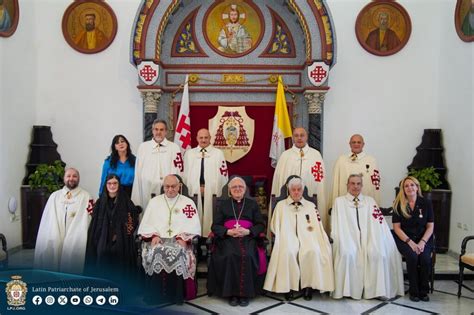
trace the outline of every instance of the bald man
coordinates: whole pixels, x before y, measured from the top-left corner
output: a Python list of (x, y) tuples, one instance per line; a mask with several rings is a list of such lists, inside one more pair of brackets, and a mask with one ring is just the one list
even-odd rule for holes
[(347, 178), (352, 174), (362, 174), (364, 185), (362, 189), (362, 193), (367, 196), (374, 198), (377, 204), (380, 205), (380, 173), (376, 161), (374, 157), (363, 152), (364, 145), (365, 145), (363, 137), (359, 134), (355, 134), (351, 136), (349, 143), (351, 152), (340, 156), (336, 162), (334, 167), (333, 178), (332, 192), (330, 200), (331, 205), (337, 197), (346, 195), (347, 191)]
[(46, 269), (56, 271), (78, 273), (82, 273), (84, 264), (88, 230), (91, 219), (90, 215), (93, 207), (93, 201), (88, 192), (79, 187), (80, 176), (78, 171), (72, 167), (65, 170), (64, 181), (65, 186), (61, 189), (52, 193), (45, 207), (38, 232), (35, 251), (35, 268)]
[(228, 173), (227, 166), (223, 152), (210, 144), (211, 137), (208, 129), (200, 129), (197, 134), (197, 138), (198, 146), (186, 152), (184, 159), (184, 182), (187, 186), (191, 195), (198, 194), (198, 200), (197, 205), (202, 228), (202, 233), (203, 237), (207, 237), (211, 230), (213, 212), (212, 209), (212, 195), (214, 194), (220, 198), (223, 186), (227, 183), (228, 177)]
[[(272, 194), (278, 196), (280, 192), (280, 188), (286, 183), (287, 178), (291, 175), (295, 175), (300, 176), (307, 186), (309, 196), (317, 194), (317, 208), (320, 212), (324, 228), (328, 231), (329, 225), (329, 220), (327, 216), (325, 189), (325, 184), (326, 172), (323, 160), (319, 151), (307, 145), (308, 135), (304, 128), (299, 127), (294, 129), (292, 138), (293, 140), (293, 146), (282, 154), (277, 163), (273, 179), (272, 188)], [(270, 224), (271, 220), (271, 211), (269, 211), (268, 223)]]

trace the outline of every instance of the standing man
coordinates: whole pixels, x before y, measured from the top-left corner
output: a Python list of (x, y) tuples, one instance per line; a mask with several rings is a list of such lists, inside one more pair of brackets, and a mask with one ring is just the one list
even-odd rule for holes
[(167, 131), (167, 123), (163, 120), (156, 119), (153, 123), (152, 129), (153, 139), (142, 143), (139, 147), (136, 159), (134, 180), (131, 198), (135, 205), (140, 206), (145, 210), (152, 194), (159, 196), (163, 179), (166, 175), (173, 174), (177, 174), (181, 175), (184, 169), (183, 160), (178, 145), (166, 139)]
[(379, 206), (380, 204), (380, 175), (375, 158), (370, 155), (366, 154), (363, 150), (365, 144), (362, 136), (358, 134), (354, 134), (350, 139), (349, 144), (351, 149), (350, 153), (340, 156), (336, 162), (334, 167), (333, 180), (332, 195), (329, 203), (332, 204), (337, 197), (344, 196), (347, 192), (347, 178), (352, 174), (363, 174), (363, 182), (367, 184), (362, 187), (362, 193), (367, 196), (373, 197)]
[(404, 295), (402, 261), (391, 232), (380, 210), (372, 197), (361, 195), (363, 183), (361, 174), (351, 174), (347, 180), (347, 187), (348, 193), (344, 196), (336, 198), (331, 215), (331, 236), (333, 240), (333, 252), (335, 288), (332, 298), (350, 297), (354, 299), (369, 299), (379, 297), (393, 298), (397, 295)]
[(202, 228), (202, 236), (207, 238), (211, 229), (213, 212), (212, 209), (212, 195), (221, 196), (222, 189), (228, 180), (228, 171), (227, 166), (223, 152), (210, 144), (211, 135), (207, 129), (200, 129), (197, 134), (198, 146), (186, 152), (184, 159), (185, 170), (184, 177), (184, 181), (188, 188), (190, 195), (198, 194), (198, 198), (197, 205)]
[(196, 269), (196, 259), (192, 250), (191, 242), (194, 237), (200, 235), (201, 228), (199, 217), (194, 202), (189, 198), (180, 194), (181, 185), (176, 175), (167, 175), (163, 183), (164, 193), (150, 200), (138, 230), (138, 234), (144, 241), (142, 248), (142, 262), (150, 287), (152, 295), (155, 299), (163, 298), (167, 301), (172, 302), (182, 303), (184, 298), (191, 299), (197, 294), (194, 280)]
[(64, 181), (65, 186), (60, 190), (53, 192), (49, 198), (44, 210), (38, 232), (35, 253), (34, 266), (38, 268), (64, 272), (82, 273), (84, 264), (87, 240), (88, 229), (91, 218), (90, 214), (93, 207), (93, 202), (88, 192), (79, 187), (80, 174), (75, 168), (69, 168), (65, 170)]
[[(320, 212), (324, 228), (328, 231), (329, 220), (327, 216), (325, 189), (324, 185), (326, 176), (324, 163), (321, 155), (319, 151), (308, 146), (307, 142), (308, 136), (304, 128), (299, 127), (294, 129), (293, 134), (293, 147), (283, 152), (277, 163), (273, 177), (272, 190), (272, 194), (278, 196), (280, 192), (280, 188), (286, 183), (287, 178), (291, 175), (296, 175), (302, 178), (303, 182), (307, 185), (309, 196), (317, 194), (317, 208)], [(269, 211), (268, 225), (271, 221), (271, 209)]]

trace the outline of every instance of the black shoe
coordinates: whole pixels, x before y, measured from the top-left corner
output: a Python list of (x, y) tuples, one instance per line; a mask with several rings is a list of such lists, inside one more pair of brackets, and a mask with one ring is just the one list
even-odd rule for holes
[(430, 300), (428, 295), (425, 295), (421, 296), (420, 294), (419, 300), (426, 302), (428, 302)]
[(414, 302), (419, 302), (420, 300), (417, 296), (413, 295), (410, 295), (409, 299)]
[(229, 304), (230, 306), (234, 306), (234, 307), (238, 305), (239, 305), (239, 299), (236, 297), (233, 297), (229, 298)]
[(287, 293), (285, 293), (285, 299), (288, 301), (290, 301), (294, 299), (294, 295), (292, 291), (291, 291)]
[(304, 291), (303, 296), (304, 300), (308, 301), (311, 300), (312, 300), (312, 289), (310, 288), (305, 288)]
[(245, 307), (249, 305), (249, 299), (247, 298), (240, 298), (240, 300), (239, 304), (241, 307)]

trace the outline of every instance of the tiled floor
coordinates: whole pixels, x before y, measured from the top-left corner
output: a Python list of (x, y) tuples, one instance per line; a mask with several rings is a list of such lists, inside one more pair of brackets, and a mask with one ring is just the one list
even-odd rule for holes
[[(315, 291), (312, 301), (305, 301), (301, 296), (290, 302), (284, 300), (283, 295), (275, 294), (270, 294), (266, 296), (260, 296), (252, 300), (248, 307), (232, 307), (228, 305), (227, 300), (216, 297), (208, 297), (206, 293), (206, 279), (200, 278), (198, 282), (198, 297), (181, 305), (150, 306), (141, 310), (156, 313), (164, 311), (174, 311), (179, 313), (200, 314), (284, 314), (307, 314), (311, 313), (334, 314), (424, 314), (474, 314), (474, 280), (465, 281), (461, 299), (457, 299), (457, 282), (453, 280), (435, 280), (435, 293), (430, 295), (431, 302), (411, 302), (407, 296), (399, 297), (387, 301), (375, 300), (358, 300), (346, 299), (334, 300), (326, 294), (321, 295)], [(33, 250), (22, 250), (10, 255), (10, 268), (30, 268), (33, 260)], [(450, 274), (457, 274), (458, 270), (457, 259), (447, 255), (437, 255), (436, 269), (437, 273)], [(199, 269), (205, 272), (205, 265), (200, 265)]]

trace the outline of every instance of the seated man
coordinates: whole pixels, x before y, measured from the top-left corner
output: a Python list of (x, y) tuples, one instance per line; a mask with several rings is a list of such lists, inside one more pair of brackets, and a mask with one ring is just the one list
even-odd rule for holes
[(334, 285), (331, 245), (322, 224), (319, 213), (314, 203), (308, 201), (303, 198), (304, 185), (300, 177), (294, 177), (288, 183), (289, 197), (277, 204), (271, 220), (270, 227), (275, 236), (275, 241), (264, 285), (264, 290), (280, 293), (287, 293), (287, 298), (291, 300), (292, 294), (290, 290), (297, 291), (304, 288), (304, 298), (310, 301), (312, 297), (312, 289), (323, 291), (334, 291)]
[(264, 230), (264, 222), (258, 206), (254, 200), (245, 197), (246, 185), (244, 180), (240, 177), (235, 177), (228, 182), (230, 198), (223, 202), (217, 209), (213, 220), (212, 231), (215, 235), (215, 248), (209, 263), (207, 288), (209, 295), (216, 295), (228, 298), (230, 306), (248, 306), (250, 298), (255, 297), (259, 287), (256, 275), (262, 275), (266, 270), (266, 263), (264, 253), (257, 251), (257, 238)]
[(142, 246), (142, 263), (151, 287), (153, 296), (162, 298), (168, 301), (182, 303), (184, 298), (191, 299), (195, 297), (196, 291), (194, 280), (196, 269), (196, 259), (192, 251), (191, 241), (195, 236), (200, 235), (201, 228), (199, 218), (195, 204), (191, 199), (180, 194), (180, 184), (178, 178), (174, 175), (167, 175), (163, 182), (164, 194), (152, 198), (148, 204), (137, 233), (145, 240)]
[(369, 299), (377, 297), (391, 298), (395, 296), (404, 294), (402, 262), (389, 228), (380, 210), (372, 197), (365, 196), (360, 193), (362, 188), (362, 175), (358, 174), (349, 175), (347, 184), (348, 194), (335, 199), (331, 218), (332, 230), (331, 235), (334, 241), (333, 246), (335, 289), (333, 293), (333, 298), (351, 297), (355, 299)]

